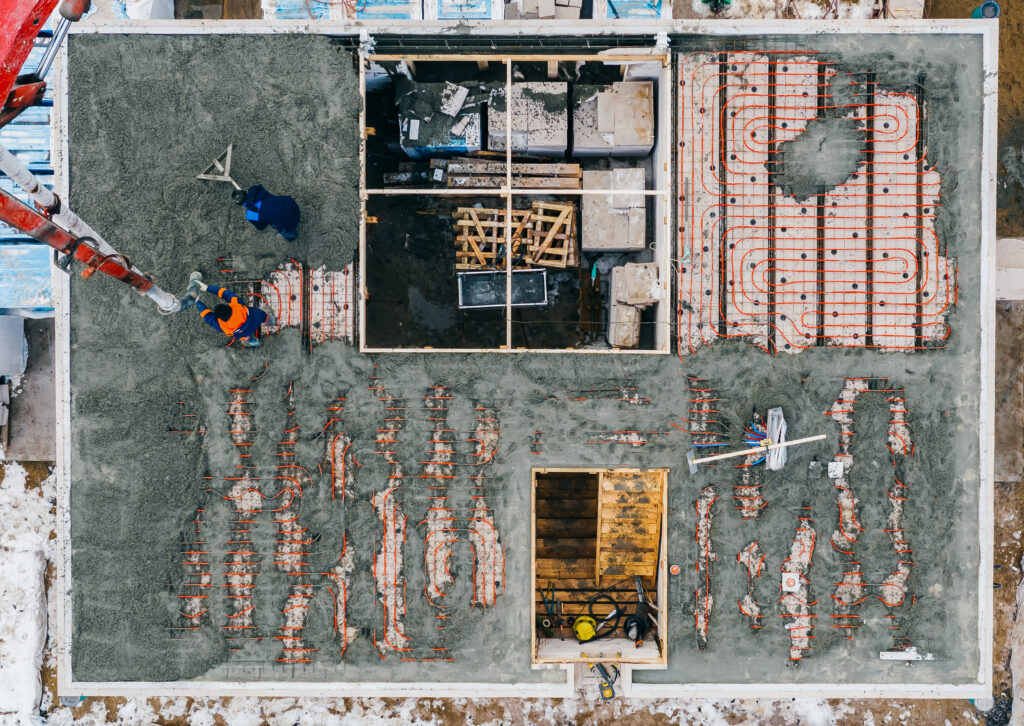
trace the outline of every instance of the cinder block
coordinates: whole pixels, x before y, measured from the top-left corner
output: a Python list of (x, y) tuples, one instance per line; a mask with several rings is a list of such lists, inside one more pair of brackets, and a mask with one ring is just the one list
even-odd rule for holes
[[(646, 243), (646, 232), (645, 197), (639, 194), (619, 193), (604, 195), (583, 195), (581, 214), (581, 249), (605, 251), (632, 251), (645, 249)], [(645, 173), (643, 168), (590, 171), (584, 171), (582, 177), (583, 190), (594, 190), (605, 189), (642, 191), (645, 187)]]
[(655, 132), (653, 98), (653, 83), (646, 81), (636, 82), (618, 82), (608, 85), (575, 85), (573, 103), (574, 144), (573, 155), (584, 156), (606, 155), (621, 156), (635, 156), (649, 154), (653, 147)]

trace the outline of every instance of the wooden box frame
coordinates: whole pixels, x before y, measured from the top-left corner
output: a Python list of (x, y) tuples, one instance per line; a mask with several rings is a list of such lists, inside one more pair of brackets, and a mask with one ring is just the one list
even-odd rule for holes
[[(502, 53), (379, 54), (360, 52), (359, 86), (362, 103), (360, 114), (360, 177), (361, 221), (359, 233), (360, 284), (358, 290), (359, 346), (362, 353), (546, 353), (660, 355), (669, 354), (672, 348), (673, 270), (671, 258), (675, 240), (672, 229), (673, 201), (673, 140), (675, 136), (673, 113), (675, 93), (670, 51), (651, 48), (568, 54)], [(370, 295), (366, 282), (366, 225), (376, 221), (367, 214), (367, 200), (379, 196), (495, 196), (504, 198), (508, 218), (512, 217), (513, 197), (555, 196), (576, 199), (578, 205), (586, 194), (624, 194), (652, 197), (654, 201), (654, 260), (659, 270), (662, 297), (656, 312), (654, 347), (650, 349), (614, 348), (601, 349), (583, 348), (538, 349), (513, 346), (513, 318), (510, 307), (506, 311), (505, 343), (496, 348), (379, 347), (366, 344), (366, 305)], [(661, 63), (661, 71), (655, 82), (658, 91), (655, 112), (656, 131), (653, 155), (653, 188), (643, 191), (608, 189), (596, 190), (566, 189), (554, 184), (549, 188), (534, 186), (514, 186), (510, 122), (506, 122), (505, 174), (503, 184), (494, 187), (420, 188), (369, 188), (366, 181), (367, 139), (375, 131), (366, 127), (366, 75), (370, 64), (378, 61), (404, 63), (413, 71), (418, 63), (443, 62), (475, 62), (482, 68), (491, 63), (504, 64), (506, 71), (506, 88), (513, 85), (512, 64), (516, 62), (548, 62), (549, 70), (560, 62), (589, 62), (620, 66), (624, 72), (629, 64)], [(506, 264), (507, 286), (511, 288), (510, 259)], [(507, 228), (507, 246), (511, 246), (511, 228)], [(582, 228), (577, 211), (577, 229)]]
[[(531, 469), (530, 528), (530, 581), (531, 593), (528, 616), (530, 621), (531, 663), (538, 664), (596, 663), (666, 665), (668, 657), (667, 581), (668, 515), (668, 468), (603, 467), (539, 467)], [(654, 636), (659, 655), (654, 658), (629, 658), (634, 643), (625, 638), (611, 638), (594, 645), (581, 644), (570, 638), (541, 653), (538, 641), (534, 592), (537, 588), (536, 573), (536, 557), (537, 519), (536, 498), (537, 478), (539, 474), (584, 473), (597, 474), (599, 497), (603, 475), (610, 472), (629, 473), (660, 474), (662, 482), (661, 522), (656, 580), (657, 632)], [(584, 658), (579, 654), (586, 652), (588, 657)]]

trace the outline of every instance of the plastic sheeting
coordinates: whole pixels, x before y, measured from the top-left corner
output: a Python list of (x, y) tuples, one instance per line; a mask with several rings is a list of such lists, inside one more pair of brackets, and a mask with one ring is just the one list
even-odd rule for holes
[(28, 353), (27, 341), (24, 331), (24, 318), (16, 316), (0, 315), (0, 376), (14, 376), (21, 375), (26, 369)]
[[(786, 439), (786, 433), (787, 427), (782, 408), (773, 408), (768, 410), (767, 423), (767, 438), (773, 444), (784, 443)], [(787, 460), (787, 447), (770, 449), (766, 454), (766, 465), (769, 470), (777, 471), (784, 467)]]

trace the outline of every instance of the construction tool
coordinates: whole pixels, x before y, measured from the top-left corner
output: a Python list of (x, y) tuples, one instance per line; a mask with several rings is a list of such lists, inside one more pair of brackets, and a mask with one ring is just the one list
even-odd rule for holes
[(650, 610), (641, 576), (634, 577), (638, 600), (636, 611), (625, 619), (623, 630), (627, 637), (634, 642), (636, 648), (642, 647), (645, 638), (650, 629), (650, 625), (648, 621)]
[[(587, 604), (588, 614), (579, 616), (573, 621), (572, 629), (575, 636), (580, 643), (588, 642), (606, 637), (617, 630), (622, 611), (608, 593), (598, 593), (590, 598)], [(599, 622), (594, 612), (594, 604), (599, 601), (606, 601), (612, 605), (612, 610)], [(602, 628), (613, 618), (615, 619), (613, 624), (602, 631)]]
[(219, 182), (228, 182), (237, 190), (241, 190), (241, 188), (230, 175), (231, 163), (233, 144), (229, 144), (225, 152), (213, 160), (211, 164), (206, 167), (203, 172), (197, 175), (197, 179)]
[(562, 635), (562, 631), (563, 622), (557, 610), (558, 604), (554, 598), (554, 592), (553, 583), (549, 580), (547, 590), (542, 589), (539, 591), (547, 614), (541, 622), (544, 628), (550, 630), (557, 625)]
[(572, 628), (574, 635), (580, 643), (588, 642), (594, 639), (597, 634), (597, 623), (594, 618), (586, 615), (580, 615), (574, 620)]
[(773, 450), (826, 439), (826, 434), (817, 435), (785, 442), (773, 443), (766, 438), (763, 445), (743, 450), (713, 455), (694, 459), (693, 451), (687, 452), (686, 458), (691, 474), (697, 474), (697, 465), (719, 460), (750, 455), (762, 452), (766, 453)]
[(598, 678), (600, 694), (603, 700), (608, 701), (615, 697), (615, 692), (613, 686), (614, 682), (618, 679), (620, 672), (617, 666), (612, 666), (615, 672), (614, 676), (611, 675), (602, 663), (592, 663), (588, 661), (586, 653), (581, 653), (581, 657), (587, 664), (589, 668)]

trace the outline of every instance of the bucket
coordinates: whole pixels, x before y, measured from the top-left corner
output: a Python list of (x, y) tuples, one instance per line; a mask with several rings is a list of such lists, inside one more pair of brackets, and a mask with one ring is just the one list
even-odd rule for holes
[(971, 19), (988, 19), (997, 18), (1000, 13), (1000, 5), (994, 0), (986, 0), (985, 2), (974, 10), (971, 15)]

